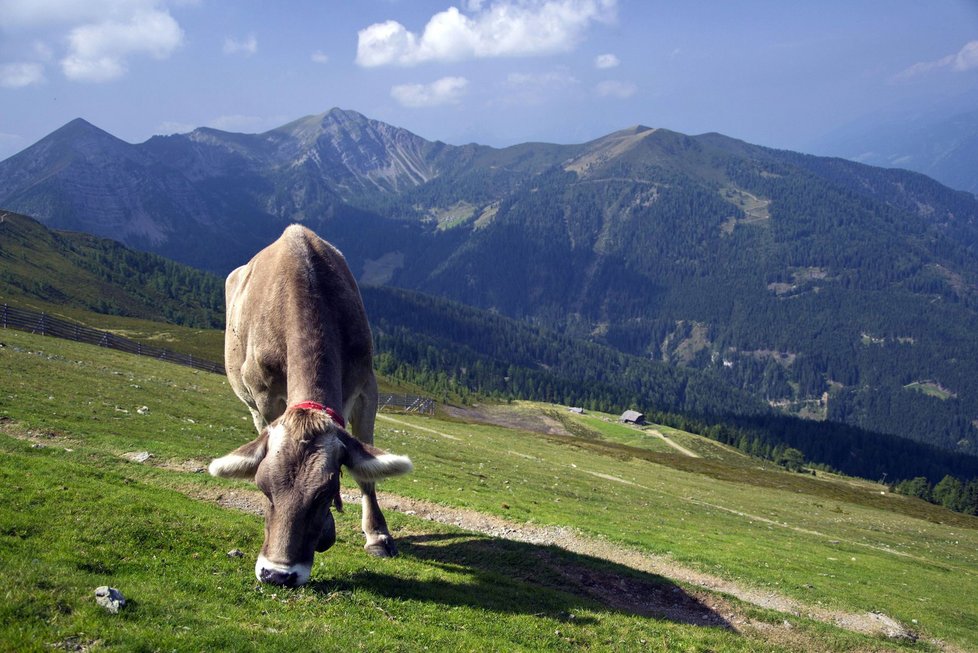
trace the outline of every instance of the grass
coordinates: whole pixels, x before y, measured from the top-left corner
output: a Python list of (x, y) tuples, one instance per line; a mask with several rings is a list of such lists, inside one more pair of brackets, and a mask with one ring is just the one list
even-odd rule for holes
[(924, 381), (922, 382), (913, 382), (904, 386), (904, 388), (922, 393), (922, 394), (939, 399), (943, 401), (957, 397), (954, 393), (944, 388), (935, 382)]
[(14, 306), (42, 312), (96, 329), (110, 332), (134, 340), (180, 353), (189, 354), (202, 359), (218, 362), (223, 362), (223, 330), (193, 328), (138, 318), (94, 313), (83, 308), (61, 305), (25, 297), (10, 296), (0, 293), (0, 303), (9, 302)]
[(676, 453), (677, 448), (669, 445), (666, 439), (672, 440), (682, 449), (688, 450), (698, 456), (719, 460), (736, 462), (746, 456), (733, 448), (701, 436), (663, 425), (651, 424), (640, 427), (619, 423), (616, 415), (594, 411), (583, 414), (576, 414), (563, 410), (548, 409), (546, 405), (533, 402), (516, 402), (536, 410), (546, 412), (558, 420), (572, 433), (586, 438), (604, 440), (613, 443), (661, 453)]
[[(715, 598), (755, 622), (736, 631), (611, 606), (588, 579), (613, 577), (642, 596), (673, 593), (690, 603), (703, 598), (702, 591), (617, 564), (547, 546), (495, 540), (390, 510), (386, 511), (403, 556), (392, 560), (374, 560), (363, 553), (356, 505), (337, 520), (339, 543), (317, 559), (310, 585), (295, 591), (257, 586), (251, 566), (261, 540), (261, 519), (191, 497), (243, 490), (252, 486), (184, 471), (227, 452), (253, 436), (250, 420), (221, 377), (75, 343), (4, 330), (0, 335), (0, 478), (6, 493), (0, 508), (0, 557), (6, 572), (6, 595), (0, 603), (0, 650), (43, 650), (75, 644), (113, 650), (255, 650), (305, 647), (411, 650), (797, 650), (930, 650), (932, 645), (882, 641), (797, 617), (752, 608), (729, 598)], [(972, 651), (978, 649), (978, 612), (971, 598), (978, 574), (978, 520), (888, 493), (867, 482), (784, 473), (733, 452), (713, 451), (694, 436), (662, 431), (705, 457), (693, 458), (658, 448), (654, 438), (587, 414), (567, 417), (582, 428), (564, 437), (413, 415), (378, 421), (377, 444), (415, 460), (415, 474), (384, 483), (383, 491), (502, 517), (512, 522), (567, 527), (591, 537), (659, 555), (762, 592), (773, 591), (814, 606), (853, 611), (879, 610), (919, 630), (924, 640), (935, 637)], [(103, 583), (119, 587), (132, 603), (115, 617), (96, 608), (91, 593)], [(157, 466), (129, 463), (120, 454), (148, 450)], [(793, 625), (790, 637), (776, 628), (786, 619)], [(246, 552), (244, 559), (226, 557), (233, 547)], [(518, 410), (559, 410), (522, 404)]]

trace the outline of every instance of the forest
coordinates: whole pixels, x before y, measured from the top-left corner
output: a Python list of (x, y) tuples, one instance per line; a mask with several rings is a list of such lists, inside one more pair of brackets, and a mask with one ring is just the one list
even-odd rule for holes
[(789, 448), (801, 452), (807, 464), (865, 478), (895, 483), (920, 476), (935, 484), (948, 474), (964, 481), (978, 477), (978, 457), (949, 452), (928, 444), (833, 421), (812, 421), (777, 413), (745, 393), (738, 393), (709, 370), (684, 369), (625, 354), (605, 346), (562, 336), (548, 330), (441, 299), (401, 290), (371, 286), (361, 290), (374, 330), (377, 370), (396, 378), (417, 383), (438, 397), (480, 395), (504, 400), (531, 399), (612, 412), (633, 408), (646, 413), (650, 420), (699, 434), (735, 447), (749, 454), (779, 462)]

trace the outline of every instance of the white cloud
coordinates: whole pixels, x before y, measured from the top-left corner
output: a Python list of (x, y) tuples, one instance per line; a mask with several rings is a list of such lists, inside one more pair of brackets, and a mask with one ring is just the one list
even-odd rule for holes
[(952, 69), (958, 72), (962, 72), (978, 68), (978, 40), (967, 43), (955, 56), (951, 65)]
[(444, 77), (430, 84), (413, 84), (397, 85), (391, 88), (391, 96), (403, 106), (413, 108), (430, 107), (448, 104), (457, 104), (466, 91), (469, 81), (463, 77)]
[(316, 63), (321, 64), (325, 64), (329, 62), (329, 56), (325, 53), (320, 50), (314, 51), (311, 56), (311, 60)]
[(104, 82), (116, 79), (127, 72), (127, 57), (136, 54), (147, 54), (159, 60), (168, 57), (183, 42), (183, 31), (174, 19), (165, 11), (151, 10), (137, 13), (123, 20), (110, 20), (82, 25), (74, 28), (68, 34), (68, 54), (61, 62), (64, 74), (71, 80), (90, 82)]
[(258, 48), (257, 39), (253, 34), (249, 34), (246, 38), (240, 41), (230, 37), (226, 37), (223, 46), (223, 50), (224, 54), (232, 55), (237, 54), (242, 54), (246, 56), (250, 56), (256, 53)]
[(580, 40), (584, 32), (593, 22), (614, 20), (617, 0), (498, 0), (485, 9), (482, 2), (469, 2), (465, 5), (471, 15), (466, 15), (454, 6), (431, 17), (420, 36), (407, 30), (402, 24), (392, 20), (373, 24), (359, 31), (356, 63), (364, 67), (391, 65), (409, 66), (432, 61), (456, 61), (475, 58), (540, 55), (571, 50)]
[(598, 55), (595, 59), (594, 62), (595, 67), (599, 69), (608, 69), (616, 67), (621, 63), (618, 57), (610, 53)]
[(5, 27), (26, 28), (57, 24), (75, 25), (82, 23), (125, 20), (135, 14), (155, 10), (161, 3), (157, 0), (0, 0), (0, 25)]
[(934, 61), (916, 63), (897, 74), (893, 79), (897, 81), (905, 81), (937, 70), (948, 69), (954, 72), (964, 72), (978, 68), (978, 40), (967, 42), (956, 54), (951, 54)]
[[(0, 29), (15, 32), (55, 29), (66, 45), (66, 51), (60, 62), (65, 77), (76, 81), (101, 82), (113, 80), (125, 74), (130, 56), (148, 55), (160, 59), (170, 56), (183, 42), (183, 31), (167, 10), (165, 0), (7, 0), (0, 0)], [(48, 44), (38, 41), (33, 45), (34, 56), (41, 61), (49, 61), (55, 55)]]
[(14, 62), (16, 63), (0, 64), (0, 87), (9, 88), (20, 88), (45, 82), (43, 65), (39, 63), (27, 62)]
[(611, 97), (621, 99), (626, 99), (634, 95), (637, 91), (637, 87), (633, 82), (608, 80), (596, 85), (595, 90), (599, 97)]

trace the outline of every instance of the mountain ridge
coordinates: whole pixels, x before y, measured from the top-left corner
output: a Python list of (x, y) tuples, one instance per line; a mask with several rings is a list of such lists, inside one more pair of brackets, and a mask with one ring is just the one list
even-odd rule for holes
[[(639, 124), (581, 144), (524, 143), (504, 148), (434, 142), (352, 111), (333, 109), (260, 134), (234, 134), (205, 128), (124, 147), (79, 123), (0, 163), (0, 206), (34, 214), (50, 226), (86, 230), (222, 274), (247, 260), (292, 221), (302, 222), (339, 246), (359, 279), (407, 288), (476, 306), (650, 359), (706, 370), (778, 408), (933, 442), (952, 451), (978, 452), (978, 385), (966, 362), (978, 358), (978, 199), (916, 173), (762, 147), (714, 133), (692, 136)], [(26, 176), (24, 170), (54, 170), (51, 142), (88, 151), (69, 136), (78, 128), (103, 145), (43, 178)], [(919, 392), (929, 383), (950, 390), (940, 397)]]

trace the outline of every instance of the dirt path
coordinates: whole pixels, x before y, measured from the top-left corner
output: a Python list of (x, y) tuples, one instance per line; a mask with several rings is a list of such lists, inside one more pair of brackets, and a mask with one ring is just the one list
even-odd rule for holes
[[(897, 621), (881, 613), (855, 613), (809, 605), (777, 593), (748, 587), (680, 564), (668, 557), (639, 551), (582, 535), (572, 528), (521, 524), (471, 510), (454, 508), (402, 496), (382, 493), (380, 499), (385, 508), (430, 521), (497, 538), (543, 546), (555, 546), (573, 553), (599, 559), (690, 586), (691, 606), (684, 607), (668, 597), (659, 604), (649, 600), (649, 592), (627, 592), (630, 581), (622, 576), (602, 577), (600, 572), (588, 571), (587, 590), (593, 595), (613, 608), (634, 611), (638, 608), (644, 612), (686, 622), (711, 625), (710, 620), (722, 622), (732, 628), (760, 631), (771, 630), (771, 625), (751, 620), (720, 595), (725, 594), (759, 607), (815, 620), (858, 633), (910, 641), (916, 638), (915, 634)], [(213, 501), (224, 507), (261, 515), (263, 510), (263, 498), (259, 491), (222, 491), (218, 488), (196, 488), (184, 490), (196, 498)], [(163, 466), (182, 471), (199, 467), (202, 461), (189, 461), (184, 464)], [(359, 493), (343, 493), (344, 502), (355, 505), (359, 502)], [(939, 642), (932, 642), (943, 650), (951, 652), (958, 650)]]
[(687, 456), (695, 458), (700, 458), (700, 455), (680, 445), (657, 430), (653, 429), (645, 429), (644, 433), (655, 435), (672, 448)]
[(432, 429), (411, 423), (382, 414), (378, 413), (376, 417), (378, 420), (396, 424), (418, 430), (430, 433), (449, 439), (458, 441), (460, 438), (456, 436)]
[[(520, 524), (474, 511), (452, 508), (400, 496), (384, 495), (383, 504), (395, 510), (440, 523), (448, 524), (471, 531), (514, 541), (543, 545), (553, 545), (575, 553), (594, 557), (714, 592), (720, 592), (757, 606), (798, 616), (803, 616), (859, 633), (897, 638), (912, 638), (910, 631), (894, 619), (878, 613), (852, 613), (803, 604), (797, 600), (768, 591), (749, 588), (728, 580), (686, 567), (667, 557), (634, 550), (604, 541), (586, 537), (569, 528)], [(723, 615), (733, 622), (745, 623), (743, 619), (732, 613)], [(351, 496), (349, 500), (357, 502), (358, 496)]]

